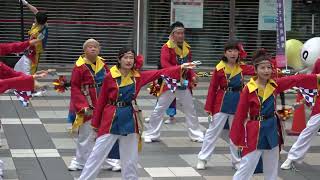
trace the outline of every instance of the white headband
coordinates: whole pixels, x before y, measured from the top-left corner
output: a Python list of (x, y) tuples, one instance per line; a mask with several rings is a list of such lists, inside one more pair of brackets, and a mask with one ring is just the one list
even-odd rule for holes
[(184, 30), (186, 28), (180, 27), (176, 27), (172, 30), (171, 34), (179, 30)]

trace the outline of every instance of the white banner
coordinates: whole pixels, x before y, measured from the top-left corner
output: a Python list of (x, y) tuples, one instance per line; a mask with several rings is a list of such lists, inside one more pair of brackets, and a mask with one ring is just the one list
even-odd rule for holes
[(177, 21), (179, 21), (183, 23), (186, 29), (187, 28), (203, 28), (203, 0), (171, 0), (171, 24)]

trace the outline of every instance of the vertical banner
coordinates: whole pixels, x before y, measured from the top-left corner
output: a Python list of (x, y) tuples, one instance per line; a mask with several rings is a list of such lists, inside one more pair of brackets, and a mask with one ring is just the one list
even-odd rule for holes
[(276, 57), (277, 67), (286, 67), (287, 69), (287, 63), (285, 55), (285, 46), (286, 38), (285, 23), (285, 18), (284, 16), (285, 12), (284, 4), (284, 0), (277, 0), (277, 19), (276, 23), (277, 39)]

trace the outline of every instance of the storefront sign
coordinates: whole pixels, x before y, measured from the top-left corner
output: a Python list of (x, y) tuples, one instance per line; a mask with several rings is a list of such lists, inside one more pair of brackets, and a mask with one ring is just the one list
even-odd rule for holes
[(171, 0), (171, 24), (177, 21), (179, 21), (183, 23), (186, 28), (203, 28), (203, 0)]
[[(277, 10), (278, 6), (277, 5), (277, 0), (260, 0), (259, 3), (259, 17), (258, 30), (276, 30)], [(285, 26), (286, 31), (291, 31), (291, 14), (292, 4), (292, 0), (285, 0), (284, 3)]]

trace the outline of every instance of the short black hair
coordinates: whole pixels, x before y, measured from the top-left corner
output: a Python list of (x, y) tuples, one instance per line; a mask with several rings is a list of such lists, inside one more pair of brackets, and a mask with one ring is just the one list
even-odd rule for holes
[(261, 48), (257, 50), (256, 50), (253, 55), (252, 60), (255, 67), (256, 69), (258, 65), (263, 61), (268, 61), (272, 62), (271, 61), (272, 56), (265, 50), (267, 49)]
[(182, 22), (178, 21), (174, 22), (172, 25), (171, 23), (170, 29), (170, 33), (172, 33), (172, 32), (176, 27), (180, 27), (184, 28), (184, 26)]
[(129, 47), (123, 47), (119, 50), (118, 55), (117, 67), (120, 68), (120, 65), (119, 60), (121, 60), (121, 58), (126, 54), (124, 53), (132, 52), (134, 55), (134, 64), (136, 61), (136, 54), (133, 48)]
[(46, 13), (44, 12), (37, 12), (35, 16), (36, 16), (36, 20), (38, 24), (43, 25), (47, 22), (48, 17)]
[(227, 41), (224, 46), (224, 50), (225, 52), (230, 49), (235, 49), (240, 50), (239, 45), (240, 42), (238, 40), (234, 39), (231, 39)]

